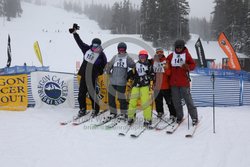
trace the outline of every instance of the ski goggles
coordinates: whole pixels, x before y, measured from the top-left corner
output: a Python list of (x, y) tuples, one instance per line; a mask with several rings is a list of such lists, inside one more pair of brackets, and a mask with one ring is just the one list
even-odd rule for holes
[(179, 49), (183, 49), (185, 47), (181, 46), (177, 46), (174, 48)]
[(140, 54), (139, 57), (139, 59), (147, 59), (148, 55), (144, 54)]
[(121, 52), (126, 52), (126, 48), (118, 48), (118, 52), (120, 53)]
[(159, 55), (164, 53), (164, 51), (163, 50), (159, 50), (155, 52), (157, 53), (155, 54)]
[(92, 44), (92, 48), (97, 48), (101, 45), (97, 44), (94, 44), (96, 43)]

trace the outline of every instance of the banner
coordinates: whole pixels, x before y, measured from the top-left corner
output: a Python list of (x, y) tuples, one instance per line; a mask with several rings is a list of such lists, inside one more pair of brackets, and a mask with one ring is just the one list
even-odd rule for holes
[(27, 75), (17, 75), (13, 76), (0, 76), (0, 110), (6, 110), (19, 111), (23, 111), (27, 109), (28, 101), (28, 91), (27, 87), (28, 87)]
[(31, 75), (31, 82), (32, 94), (35, 100), (35, 107), (38, 108), (52, 108), (56, 107), (65, 108), (74, 108), (75, 101), (74, 98), (74, 75), (72, 74), (52, 73), (53, 72), (32, 72)]
[(34, 44), (34, 50), (38, 59), (42, 66), (43, 66), (43, 61), (40, 49), (38, 42), (37, 40)]
[(12, 58), (11, 57), (11, 46), (10, 41), (11, 43), (10, 35), (8, 35), (8, 39), (7, 50), (7, 54), (8, 58), (7, 63), (7, 67), (10, 67)]
[(241, 70), (241, 67), (237, 56), (232, 46), (228, 40), (223, 32), (219, 35), (218, 42), (220, 46), (223, 50), (227, 56), (229, 60), (228, 63), (229, 69), (234, 70)]
[(199, 66), (203, 68), (207, 68), (207, 62), (206, 62), (204, 50), (200, 39), (199, 37), (196, 43), (195, 42), (195, 46), (197, 54), (197, 55), (199, 62)]

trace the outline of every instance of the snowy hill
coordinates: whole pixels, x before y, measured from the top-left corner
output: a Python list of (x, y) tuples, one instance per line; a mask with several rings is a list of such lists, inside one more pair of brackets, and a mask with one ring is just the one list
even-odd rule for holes
[[(216, 119), (216, 133), (213, 133), (213, 108), (208, 107), (198, 108), (198, 114), (202, 117), (201, 122), (194, 137), (190, 139), (184, 137), (188, 129), (188, 123), (187, 118), (173, 135), (168, 135), (163, 131), (147, 130), (137, 139), (133, 139), (128, 136), (122, 137), (118, 137), (119, 127), (109, 130), (103, 128), (93, 129), (91, 121), (82, 126), (60, 126), (58, 122), (70, 119), (77, 114), (77, 110), (61, 109), (46, 110), (41, 108), (41, 110), (30, 108), (25, 112), (14, 112), (0, 111), (0, 164), (4, 167), (53, 167), (58, 166), (63, 167), (67, 167), (71, 166), (78, 167), (88, 166), (93, 167), (98, 167), (102, 166), (109, 167), (163, 167), (167, 166), (174, 167), (246, 167), (250, 165), (250, 136), (249, 131), (250, 123), (248, 119), (250, 115), (249, 106), (241, 107), (215, 107)], [(5, 56), (7, 43), (7, 34), (11, 35), (12, 42), (11, 42), (13, 58), (12, 65), (21, 65), (25, 62), (29, 65), (35, 65), (40, 66), (33, 49), (33, 45), (34, 41), (38, 40), (40, 45), (45, 65), (56, 71), (75, 72), (75, 62), (82, 59), (82, 55), (71, 34), (68, 33), (68, 28), (76, 21), (81, 27), (79, 33), (83, 40), (89, 43), (95, 37), (99, 37), (104, 41), (127, 35), (112, 35), (107, 31), (100, 30), (97, 24), (82, 15), (81, 16), (63, 11), (52, 7), (40, 7), (25, 3), (22, 4), (24, 11), (22, 18), (15, 19), (11, 22), (6, 22), (1, 19), (0, 32), (0, 51), (1, 59), (0, 66), (5, 67), (7, 59)], [(203, 43), (207, 58), (215, 58), (220, 60), (224, 56), (216, 42)], [(194, 36), (187, 44), (193, 56), (195, 57), (194, 43), (198, 38)], [(105, 49), (107, 55), (110, 59), (116, 51), (116, 44)], [(141, 47), (129, 44), (128, 50), (133, 53), (137, 53)], [(130, 36), (138, 39), (140, 36)]]

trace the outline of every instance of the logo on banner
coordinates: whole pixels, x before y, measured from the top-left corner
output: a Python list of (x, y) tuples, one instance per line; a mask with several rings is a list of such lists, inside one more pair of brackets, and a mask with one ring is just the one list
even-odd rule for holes
[(68, 93), (68, 89), (67, 82), (66, 82), (61, 78), (57, 77), (59, 76), (53, 75), (54, 76), (46, 75), (48, 76), (44, 76), (39, 82), (38, 87), (38, 92), (39, 96), (43, 102), (49, 105), (58, 105), (63, 103), (66, 101)]

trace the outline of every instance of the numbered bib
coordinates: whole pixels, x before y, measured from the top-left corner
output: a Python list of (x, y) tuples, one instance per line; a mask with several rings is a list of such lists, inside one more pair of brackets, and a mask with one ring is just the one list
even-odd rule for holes
[(148, 70), (148, 66), (145, 65), (140, 63), (136, 63), (136, 70), (138, 74), (138, 76), (142, 76), (146, 75), (146, 71)]
[(99, 53), (95, 53), (90, 50), (88, 50), (85, 54), (84, 59), (88, 62), (92, 64), (94, 64), (97, 59), (99, 55)]
[(165, 71), (164, 66), (165, 68), (166, 62), (166, 60), (165, 60), (161, 62), (154, 62), (153, 69), (154, 67), (154, 72), (157, 73), (164, 73)]
[(127, 57), (125, 57), (121, 58), (117, 57), (113, 66), (115, 67), (126, 68), (127, 68)]
[(186, 54), (185, 53), (183, 54), (179, 54), (173, 53), (173, 57), (171, 63), (172, 66), (175, 67), (181, 67), (184, 63), (185, 65), (186, 59)]

